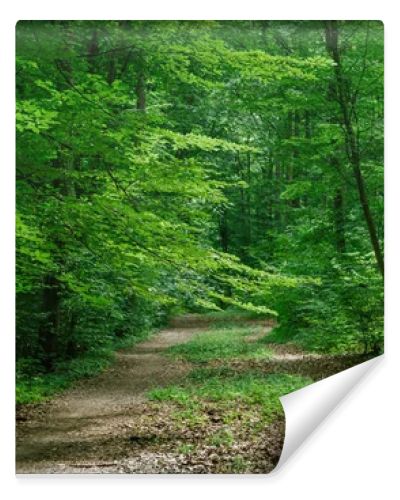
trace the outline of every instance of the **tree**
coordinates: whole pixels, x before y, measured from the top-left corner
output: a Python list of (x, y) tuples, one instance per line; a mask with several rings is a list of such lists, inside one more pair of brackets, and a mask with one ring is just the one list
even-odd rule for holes
[[(350, 339), (379, 338), (383, 286), (377, 283), (365, 237), (365, 222), (378, 267), (383, 274), (382, 239), (383, 235), (382, 28), (378, 23), (327, 23), (324, 29), (319, 22), (237, 21), (216, 22), (152, 21), (23, 21), (17, 25), (17, 346), (19, 366), (34, 366), (33, 373), (54, 370), (66, 360), (112, 348), (121, 338), (137, 335), (180, 310), (204, 311), (235, 306), (270, 315), (280, 314), (280, 323), (292, 331), (299, 327), (313, 339), (328, 314), (342, 319), (327, 330), (327, 338), (345, 330)], [(363, 324), (362, 315), (372, 318), (373, 332)], [(357, 302), (356, 312), (350, 305)]]
[[(338, 42), (339, 38), (338, 21), (327, 21), (325, 32), (327, 49), (332, 58), (335, 63), (336, 95), (341, 110), (348, 158), (353, 168), (353, 172), (357, 187), (362, 208), (378, 267), (384, 278), (384, 263), (376, 228), (369, 204), (363, 175), (361, 169), (361, 162), (359, 142), (352, 116), (356, 116), (355, 108), (357, 103), (357, 94), (358, 90), (352, 93), (343, 71), (340, 52)], [(364, 60), (364, 65), (368, 63)]]

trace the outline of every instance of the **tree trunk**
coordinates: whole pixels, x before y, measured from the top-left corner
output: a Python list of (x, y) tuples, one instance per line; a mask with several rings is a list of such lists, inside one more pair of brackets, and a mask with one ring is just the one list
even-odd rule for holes
[(252, 209), (251, 186), (251, 156), (249, 151), (247, 154), (247, 177), (246, 181), (248, 185), (247, 191), (246, 204), (247, 205), (246, 210), (246, 245), (250, 247), (252, 240)]
[(92, 30), (92, 35), (90, 41), (88, 45), (88, 52), (87, 56), (89, 68), (89, 72), (95, 74), (96, 72), (97, 61), (96, 60), (99, 50), (98, 35), (98, 31), (96, 27)]
[(224, 252), (228, 253), (229, 249), (229, 231), (227, 221), (227, 217), (226, 210), (224, 210), (221, 215), (219, 221), (219, 232), (221, 248)]
[(57, 338), (60, 320), (60, 294), (59, 283), (57, 279), (54, 275), (49, 274), (45, 278), (43, 292), (43, 311), (44, 317), (39, 328), (39, 341), (44, 353), (43, 363), (47, 371), (52, 371), (57, 348)]
[(335, 231), (336, 247), (339, 254), (343, 254), (346, 249), (346, 244), (344, 227), (345, 223), (344, 210), (344, 206), (343, 193), (341, 188), (337, 188), (334, 198), (333, 203), (333, 207), (335, 226)]
[(136, 85), (135, 89), (137, 98), (137, 104), (136, 106), (138, 110), (145, 112), (146, 108), (146, 90), (145, 85), (146, 85), (144, 73), (143, 65), (141, 62), (138, 72)]
[(348, 85), (345, 79), (341, 63), (341, 59), (338, 41), (339, 35), (338, 30), (337, 21), (326, 21), (325, 26), (325, 34), (327, 50), (335, 63), (336, 95), (341, 111), (345, 134), (345, 138), (348, 157), (353, 169), (353, 174), (355, 178), (361, 206), (368, 230), (371, 243), (380, 273), (384, 278), (384, 264), (383, 255), (380, 246), (375, 223), (370, 208), (364, 180), (361, 169), (361, 162), (358, 141), (355, 131), (350, 110), (350, 98)]

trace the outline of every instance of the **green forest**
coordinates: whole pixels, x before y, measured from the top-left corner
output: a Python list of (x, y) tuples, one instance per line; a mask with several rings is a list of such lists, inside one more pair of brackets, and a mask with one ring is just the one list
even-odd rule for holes
[(383, 229), (383, 36), (381, 23), (256, 22), (19, 22), (17, 29), (17, 328), (18, 375), (54, 371), (60, 363), (85, 356), (100, 357), (122, 339), (138, 336), (180, 311), (240, 309), (278, 317), (281, 335), (321, 350), (382, 349)]
[(279, 459), (285, 428), (279, 397), (383, 352), (383, 23), (376, 21), (20, 21), (16, 28), (16, 305), (17, 464), (21, 471), (68, 471), (156, 472), (269, 472)]
[[(213, 358), (262, 357), (263, 339), (253, 345), (242, 343), (242, 331), (226, 327), (236, 318), (273, 325), (267, 345), (290, 345), (307, 353), (331, 356), (372, 356), (383, 352), (383, 24), (377, 21), (19, 21), (16, 30), (16, 130), (17, 134), (16, 287), (17, 403), (42, 402), (82, 378), (100, 373), (114, 362), (115, 351), (137, 344), (178, 317), (216, 323), (205, 337), (171, 347), (175, 354), (201, 365)], [(184, 398), (181, 388), (154, 389), (150, 396), (156, 400)], [(284, 379), (279, 382), (285, 391), (300, 387), (305, 381)], [(204, 394), (214, 376), (197, 373)]]

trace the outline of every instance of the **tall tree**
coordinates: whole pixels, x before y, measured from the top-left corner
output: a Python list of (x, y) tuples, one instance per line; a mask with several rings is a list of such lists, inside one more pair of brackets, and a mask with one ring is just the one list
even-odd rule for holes
[(353, 119), (357, 96), (351, 90), (348, 79), (344, 73), (339, 45), (339, 34), (338, 21), (327, 21), (325, 24), (325, 36), (327, 49), (335, 64), (334, 69), (336, 81), (336, 93), (342, 116), (348, 157), (353, 169), (354, 178), (355, 178), (361, 205), (367, 226), (371, 242), (375, 255), (376, 261), (382, 277), (384, 277), (384, 263), (383, 256), (379, 241), (375, 223), (368, 199), (365, 183), (361, 167), (361, 161), (360, 146)]

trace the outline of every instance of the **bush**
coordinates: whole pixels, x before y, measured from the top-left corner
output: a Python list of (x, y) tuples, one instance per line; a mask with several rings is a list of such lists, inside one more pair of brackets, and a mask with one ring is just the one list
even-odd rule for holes
[(347, 352), (362, 352), (378, 354), (383, 351), (383, 291), (382, 280), (373, 267), (358, 256), (358, 259), (345, 263), (332, 262), (331, 272), (322, 279), (320, 284), (307, 284), (284, 290), (275, 290), (274, 295), (274, 306), (279, 314), (279, 328), (275, 329), (269, 337), (269, 341), (281, 342), (294, 341), (306, 349), (328, 353)]

